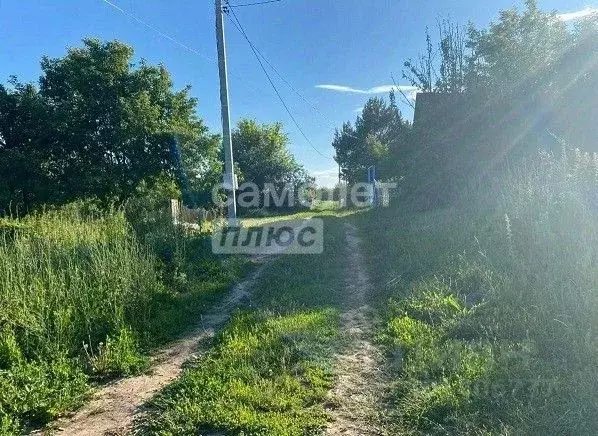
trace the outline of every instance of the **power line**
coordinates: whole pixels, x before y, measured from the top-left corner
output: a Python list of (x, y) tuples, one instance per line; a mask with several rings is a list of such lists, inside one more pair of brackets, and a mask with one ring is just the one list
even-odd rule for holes
[(102, 0), (102, 1), (123, 14), (139, 23), (166, 39), (176, 44), (184, 49), (209, 61), (213, 63), (216, 62), (206, 55), (199, 51), (179, 41), (173, 37), (167, 34), (133, 14), (123, 9), (117, 5), (108, 0)]
[[(160, 36), (174, 43), (180, 47), (195, 55), (198, 55), (212, 64), (217, 65), (217, 61), (204, 54), (198, 50), (193, 48), (171, 36), (167, 34), (151, 24), (143, 20), (134, 14), (128, 11), (123, 9), (109, 0), (101, 0), (124, 15), (151, 30)], [(261, 97), (264, 93), (258, 90), (254, 87), (245, 82), (244, 78), (241, 75), (230, 72), (229, 74), (237, 78), (244, 83), (245, 87), (251, 91), (257, 96)], [(270, 95), (272, 94), (268, 93), (266, 94)]]
[(254, 45), (255, 50), (264, 61), (280, 79), (283, 82), (298, 96), (317, 112), (321, 111), (299, 91), (279, 72), (276, 68), (263, 54), (259, 49), (259, 48)]
[(241, 7), (252, 6), (267, 4), (280, 2), (283, 0), (267, 0), (258, 2), (242, 4), (234, 5), (230, 5), (229, 3), (228, 7), (235, 8)]
[[(323, 119), (327, 119), (326, 115), (311, 101), (303, 94), (292, 85), (266, 57), (255, 44), (252, 44), (253, 48), (262, 59), (272, 70), (284, 84), (285, 84), (301, 99)], [(321, 122), (319, 122), (320, 125), (327, 128), (332, 128), (336, 129), (336, 127), (331, 124), (327, 125)], [(345, 135), (352, 137), (355, 139), (361, 139), (353, 135), (345, 132)], [(264, 3), (269, 3), (274, 2), (271, 0)], [(235, 14), (235, 18), (239, 21), (236, 15)], [(261, 3), (253, 3), (256, 4), (263, 4)], [(277, 1), (282, 1), (280, 0), (274, 0)], [(233, 24), (237, 24), (233, 22)]]
[[(260, 58), (260, 56), (285, 84), (291, 89), (314, 110), (323, 116), (322, 112), (292, 85), (274, 66), (249, 39), (240, 22), (231, 7), (249, 6), (254, 5), (278, 2), (283, 0), (269, 0), (269, 1), (238, 5), (231, 5), (227, 3), (226, 11), (232, 12), (237, 22), (231, 20), (235, 26), (243, 35), (251, 47), (270, 83), (284, 107), (302, 135), (313, 149), (325, 158), (332, 159), (325, 155), (313, 145), (291, 112), (266, 70)], [(180, 41), (130, 12), (122, 8), (109, 0), (100, 0), (129, 18), (149, 29), (155, 33), (193, 54), (201, 57), (213, 64), (217, 62), (198, 50)], [(258, 96), (262, 93), (249, 86)]]
[(260, 66), (267, 78), (271, 86), (275, 92), (289, 116), (301, 134), (310, 146), (319, 154), (328, 159), (335, 160), (321, 152), (312, 142), (307, 136), (292, 113), (272, 79), (260, 57), (256, 48), (249, 38), (233, 9), (226, 9), (232, 13), (233, 17), (231, 21), (243, 36), (250, 46)]
[[(326, 115), (312, 102), (293, 86), (262, 53), (259, 48), (254, 46), (257, 52), (267, 64), (281, 80), (284, 83), (312, 109), (324, 119), (327, 119)], [(337, 128), (331, 125), (327, 125), (322, 122), (318, 123), (327, 128)], [(345, 132), (346, 135), (354, 138), (355, 139), (361, 139), (353, 135)]]

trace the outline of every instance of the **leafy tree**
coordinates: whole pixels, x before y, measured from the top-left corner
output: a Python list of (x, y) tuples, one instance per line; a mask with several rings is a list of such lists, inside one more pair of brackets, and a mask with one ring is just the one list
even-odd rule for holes
[(336, 131), (333, 143), (336, 153), (336, 160), (340, 164), (342, 176), (350, 183), (362, 182), (366, 180), (367, 169), (371, 166), (376, 166), (379, 180), (390, 179), (399, 175), (400, 171), (400, 161), (406, 151), (410, 128), (409, 123), (403, 119), (397, 107), (394, 94), (390, 95), (390, 104), (379, 98), (373, 98), (367, 101), (361, 115), (357, 117), (354, 127), (350, 122), (345, 123), (342, 129)]
[(21, 85), (13, 77), (10, 82), (13, 87), (5, 87), (0, 84), (0, 210), (10, 207), (14, 213), (20, 208), (27, 209), (30, 205), (44, 201), (50, 197), (53, 182), (52, 171), (55, 166), (51, 158), (53, 152), (52, 147), (52, 141), (49, 141), (51, 123), (47, 115), (47, 106), (33, 85)]
[(233, 148), (235, 153), (235, 161), (238, 168), (238, 175), (239, 183), (248, 182), (254, 183), (262, 190), (266, 184), (273, 184), (278, 190), (285, 185), (296, 187), (306, 184), (312, 181), (302, 166), (295, 159), (288, 147), (289, 143), (288, 136), (284, 133), (282, 124), (278, 123), (272, 124), (258, 124), (253, 120), (245, 119), (238, 122), (237, 126), (232, 133)]
[[(26, 159), (29, 173), (15, 174), (9, 179), (3, 171), (1, 184), (11, 199), (19, 198), (26, 208), (44, 202), (61, 203), (77, 198), (96, 197), (105, 200), (123, 200), (132, 195), (143, 180), (150, 185), (165, 174), (174, 179), (177, 175), (177, 144), (188, 153), (185, 164), (188, 169), (198, 169), (202, 164), (189, 162), (194, 158), (199, 161), (200, 151), (189, 153), (194, 147), (211, 146), (206, 138), (207, 130), (195, 113), (197, 101), (189, 96), (189, 87), (174, 92), (171, 78), (163, 66), (153, 67), (142, 61), (138, 65), (132, 64), (133, 48), (116, 41), (103, 43), (94, 39), (85, 39), (81, 48), (70, 49), (66, 56), (57, 59), (43, 58), (39, 90), (32, 85), (22, 85), (13, 80), (13, 89), (2, 88), (0, 94), (0, 160), (3, 165), (22, 167), (19, 162)], [(46, 187), (44, 195), (38, 192)]]
[(222, 140), (220, 135), (209, 134), (205, 132), (195, 140), (184, 142), (180, 145), (181, 161), (181, 167), (185, 178), (185, 182), (180, 184), (182, 187), (183, 202), (188, 206), (193, 207), (204, 206), (212, 201), (212, 188), (222, 182), (222, 176), (224, 168), (222, 156)]
[(281, 185), (287, 183), (303, 183), (306, 179), (306, 174), (303, 168), (295, 159), (288, 147), (289, 142), (281, 123), (259, 125), (253, 120), (244, 119), (238, 122), (237, 126), (232, 133), (233, 147), (235, 154), (235, 159), (240, 171), (240, 180), (254, 183), (261, 187), (266, 183), (272, 183), (276, 185)]
[(138, 68), (132, 67), (133, 48), (118, 42), (103, 43), (89, 39), (84, 41), (84, 47), (70, 50), (66, 57), (58, 59), (43, 58), (40, 94), (49, 102), (56, 125), (56, 134), (63, 158), (62, 176), (68, 189), (77, 197), (92, 195), (122, 198), (130, 195), (141, 180), (158, 175), (164, 171), (173, 171), (172, 136), (177, 135), (194, 140), (202, 131), (203, 125), (194, 115), (196, 101), (188, 96), (188, 88), (174, 93), (169, 74), (163, 66), (153, 67), (142, 61)]
[(406, 61), (403, 76), (423, 92), (459, 93), (466, 91), (473, 92), (483, 95), (501, 95), (511, 99), (511, 94), (535, 92), (555, 85), (555, 66), (559, 64), (561, 57), (571, 48), (572, 36), (567, 27), (553, 12), (543, 12), (538, 8), (536, 0), (526, 0), (524, 11), (512, 9), (501, 11), (498, 21), (490, 25), (488, 29), (478, 29), (470, 23), (465, 32), (462, 27), (448, 19), (438, 21), (438, 44), (433, 43), (430, 33), (426, 28), (426, 51), (415, 60)]
[(470, 25), (468, 46), (473, 49), (469, 63), (470, 91), (480, 93), (500, 94), (509, 96), (542, 92), (557, 85), (555, 80), (559, 73), (555, 67), (559, 64), (562, 57), (571, 47), (572, 36), (563, 22), (557, 19), (554, 13), (543, 12), (539, 9), (535, 0), (526, 0), (526, 8), (523, 12), (513, 9), (501, 11), (499, 21), (491, 24), (488, 30), (478, 30)]

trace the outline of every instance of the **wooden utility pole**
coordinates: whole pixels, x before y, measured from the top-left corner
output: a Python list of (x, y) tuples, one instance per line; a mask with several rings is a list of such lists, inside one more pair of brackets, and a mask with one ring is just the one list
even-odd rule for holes
[(219, 68), (220, 88), (221, 111), (223, 134), (223, 145), (225, 162), (224, 183), (228, 198), (228, 217), (229, 221), (236, 221), (236, 182), (234, 174), (233, 151), (231, 134), (229, 101), (225, 42), (224, 33), (224, 21), (222, 0), (215, 0), (216, 18), (216, 28), (218, 59)]

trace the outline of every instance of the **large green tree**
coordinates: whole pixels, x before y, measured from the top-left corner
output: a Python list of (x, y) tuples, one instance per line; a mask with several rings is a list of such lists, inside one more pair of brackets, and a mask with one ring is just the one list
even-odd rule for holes
[[(28, 162), (27, 174), (7, 176), (3, 170), (0, 185), (9, 199), (28, 207), (44, 202), (59, 203), (77, 198), (94, 197), (106, 200), (123, 200), (134, 193), (141, 181), (151, 184), (164, 176), (177, 177), (179, 150), (192, 150), (196, 147), (213, 147), (206, 139), (207, 130), (195, 113), (197, 101), (189, 96), (189, 87), (175, 92), (170, 76), (163, 66), (152, 66), (142, 61), (136, 66), (133, 62), (133, 48), (116, 41), (104, 42), (94, 39), (85, 39), (82, 47), (70, 49), (65, 57), (53, 59), (45, 57), (41, 61), (42, 73), (38, 88), (13, 81), (12, 86), (0, 88), (0, 161), (3, 168), (22, 168), (23, 159)], [(202, 164), (185, 162), (188, 170)]]

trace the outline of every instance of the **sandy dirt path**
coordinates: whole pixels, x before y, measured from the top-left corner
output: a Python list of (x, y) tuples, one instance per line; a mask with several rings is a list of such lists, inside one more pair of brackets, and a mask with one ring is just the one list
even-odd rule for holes
[(342, 352), (336, 356), (335, 371), (337, 382), (331, 393), (331, 402), (335, 406), (328, 411), (333, 419), (326, 432), (327, 435), (386, 435), (381, 423), (380, 404), (382, 395), (385, 390), (384, 376), (380, 368), (383, 368), (383, 357), (380, 351), (373, 343), (373, 311), (366, 303), (366, 297), (372, 288), (365, 269), (360, 246), (361, 242), (356, 229), (353, 225), (345, 224), (345, 236), (347, 247), (346, 293), (341, 316), (341, 335), (348, 341)]
[(151, 370), (147, 374), (115, 381), (98, 389), (87, 403), (72, 416), (63, 418), (53, 423), (51, 428), (40, 433), (48, 435), (83, 436), (114, 436), (127, 434), (132, 428), (134, 422), (143, 412), (143, 405), (165, 386), (180, 376), (186, 362), (201, 355), (207, 348), (216, 331), (228, 320), (233, 310), (249, 297), (250, 289), (261, 274), (270, 257), (258, 257), (253, 260), (257, 265), (253, 273), (244, 281), (236, 285), (221, 304), (212, 309), (200, 319), (197, 329), (186, 337), (157, 352), (152, 358)]

